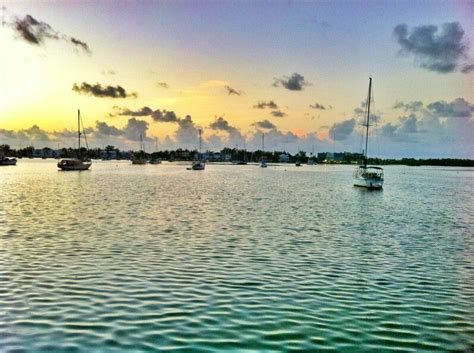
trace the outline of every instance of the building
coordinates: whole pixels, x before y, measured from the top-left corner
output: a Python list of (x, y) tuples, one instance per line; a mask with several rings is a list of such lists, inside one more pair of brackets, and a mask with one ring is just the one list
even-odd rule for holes
[(278, 159), (280, 163), (289, 163), (290, 159), (290, 156), (288, 154), (284, 153), (283, 153), (278, 156)]

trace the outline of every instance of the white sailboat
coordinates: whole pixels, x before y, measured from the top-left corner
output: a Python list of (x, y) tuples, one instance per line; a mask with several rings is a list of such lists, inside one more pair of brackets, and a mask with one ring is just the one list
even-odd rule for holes
[(353, 177), (353, 186), (365, 187), (371, 189), (382, 189), (384, 180), (384, 175), (383, 168), (375, 166), (367, 166), (367, 156), (368, 138), (370, 122), (370, 107), (372, 91), (372, 78), (369, 78), (369, 91), (367, 101), (367, 113), (364, 125), (365, 129), (365, 149), (363, 154), (364, 158), (364, 164), (359, 166), (354, 170)]
[(200, 129), (198, 130), (199, 134), (199, 155), (197, 160), (193, 162), (192, 166), (189, 168), (186, 169), (190, 170), (204, 170), (205, 168), (205, 162), (200, 159), (201, 152), (202, 138), (202, 130)]
[[(161, 159), (159, 158), (152, 158), (149, 160), (149, 164), (155, 165), (160, 164), (161, 164)], [(155, 148), (156, 154), (158, 151), (158, 141), (156, 137), (155, 138)]]
[[(81, 135), (84, 135), (85, 140), (86, 144), (86, 148), (88, 148), (87, 139), (82, 121), (80, 115), (80, 111), (78, 108), (78, 158), (70, 158), (62, 159), (57, 165), (58, 168), (65, 171), (78, 171), (85, 170), (89, 169), (92, 163), (89, 158), (83, 158), (81, 155)], [(81, 125), (82, 127), (83, 133), (81, 133)]]
[[(262, 168), (267, 168), (267, 162), (264, 156), (263, 155), (260, 161), (259, 166)], [(262, 154), (264, 151), (264, 133), (262, 133)]]

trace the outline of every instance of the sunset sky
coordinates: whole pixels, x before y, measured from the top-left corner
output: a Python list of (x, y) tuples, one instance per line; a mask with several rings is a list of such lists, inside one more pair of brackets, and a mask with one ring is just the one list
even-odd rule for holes
[(366, 99), (369, 75), (373, 78), (375, 104), (369, 156), (390, 157), (441, 157), (474, 158), (473, 83), (474, 68), (473, 33), (474, 2), (470, 1), (169, 1), (36, 2), (3, 1), (0, 35), (0, 144), (7, 143), (13, 146), (57, 147), (74, 146), (77, 108), (81, 110), (92, 148), (110, 144), (126, 149), (137, 149), (140, 133), (146, 138), (148, 151), (154, 151), (157, 137), (159, 149), (197, 147), (197, 128), (203, 128), (206, 149), (218, 150), (225, 146), (252, 149), (260, 148), (261, 132), (266, 134), (266, 150), (298, 151), (359, 151), (361, 144), (360, 128), (362, 103)]

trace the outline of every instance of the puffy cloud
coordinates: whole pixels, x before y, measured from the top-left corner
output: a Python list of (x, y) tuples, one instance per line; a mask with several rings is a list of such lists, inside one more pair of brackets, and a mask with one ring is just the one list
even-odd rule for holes
[(183, 118), (178, 120), (178, 128), (175, 134), (175, 138), (176, 144), (182, 148), (190, 148), (192, 149), (198, 147), (198, 134), (199, 129), (197, 128), (190, 115), (187, 115)]
[(466, 64), (462, 67), (461, 71), (462, 73), (467, 74), (474, 70), (474, 64)]
[(449, 103), (442, 101), (438, 101), (428, 104), (427, 109), (433, 114), (438, 117), (442, 117), (451, 118), (451, 117), (458, 118), (471, 118), (474, 111), (474, 105), (469, 103), (464, 98), (458, 98), (453, 101)]
[(124, 137), (129, 140), (134, 141), (139, 141), (141, 136), (143, 140), (147, 140), (148, 139), (146, 134), (148, 129), (149, 123), (143, 120), (139, 120), (135, 118), (130, 118), (127, 123), (127, 124), (123, 129)]
[(83, 50), (86, 54), (91, 54), (91, 51), (87, 43), (76, 38), (65, 35), (55, 30), (47, 23), (36, 19), (32, 15), (27, 15), (23, 18), (17, 18), (11, 23), (6, 24), (10, 25), (19, 36), (23, 40), (32, 45), (40, 46), (44, 44), (46, 40), (53, 40), (57, 41), (61, 40), (69, 43)]
[(406, 112), (415, 112), (420, 111), (423, 107), (423, 103), (420, 101), (412, 101), (410, 102), (405, 103), (403, 102), (396, 102), (393, 107), (393, 109), (402, 109)]
[(119, 86), (103, 86), (99, 83), (91, 84), (84, 82), (81, 85), (73, 84), (72, 90), (78, 93), (83, 94), (91, 95), (97, 97), (123, 98), (131, 97), (136, 98), (138, 94), (134, 93), (127, 93), (123, 87)]
[(339, 123), (334, 123), (329, 130), (330, 136), (331, 136), (333, 140), (338, 141), (347, 139), (352, 133), (354, 130), (356, 122), (354, 118), (352, 118)]
[(287, 115), (286, 113), (280, 110), (274, 110), (276, 111), (272, 111), (271, 114), (272, 115), (275, 117), (283, 117)]
[(147, 106), (145, 106), (138, 110), (134, 111), (127, 108), (121, 108), (117, 106), (113, 106), (113, 108), (115, 112), (114, 113), (110, 113), (109, 116), (148, 116), (152, 114), (153, 110)]
[(259, 109), (267, 109), (265, 108), (274, 109), (278, 109), (278, 105), (272, 100), (271, 100), (267, 102), (263, 101), (256, 102), (258, 103), (252, 107)]
[[(467, 41), (464, 40), (464, 31), (458, 22), (446, 23), (439, 27), (434, 25), (426, 25), (415, 27), (410, 31), (406, 24), (399, 24), (394, 29), (393, 34), (401, 48), (398, 53), (405, 55), (412, 55), (415, 60), (415, 64), (420, 67), (438, 73), (449, 73), (457, 71), (461, 65), (460, 61), (467, 56), (468, 48)], [(465, 71), (470, 72), (468, 64)]]
[(276, 129), (276, 125), (275, 125), (271, 122), (270, 121), (265, 119), (266, 120), (259, 121), (252, 124), (252, 125), (258, 127), (256, 128), (267, 129)]
[(226, 121), (223, 117), (219, 117), (212, 123), (211, 123), (209, 127), (213, 130), (220, 131), (224, 131), (228, 133), (229, 134), (229, 138), (228, 143), (230, 144), (239, 143), (241, 142), (243, 138), (239, 130), (236, 128), (230, 125), (227, 120)]
[(299, 91), (303, 90), (304, 87), (307, 86), (311, 85), (311, 83), (307, 82), (301, 74), (295, 72), (290, 76), (285, 76), (284, 78), (276, 79), (275, 80), (273, 84), (274, 88), (275, 87), (281, 86), (280, 85), (289, 90), (295, 91)]
[(121, 136), (125, 133), (120, 129), (114, 126), (109, 125), (105, 122), (96, 121), (95, 134), (101, 136)]

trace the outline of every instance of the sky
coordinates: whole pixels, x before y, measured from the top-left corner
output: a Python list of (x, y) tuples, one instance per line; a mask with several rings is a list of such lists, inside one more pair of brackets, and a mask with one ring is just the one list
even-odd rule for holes
[(16, 148), (32, 145), (38, 148), (75, 146), (76, 112), (80, 109), (91, 147), (117, 146), (122, 149), (139, 149), (140, 134), (148, 151), (198, 147), (198, 129), (203, 129), (204, 149), (219, 150), (223, 147), (261, 149), (261, 136), (265, 133), (265, 150), (319, 152), (362, 151), (362, 125), (370, 76), (374, 82), (368, 155), (386, 158), (415, 157), (474, 158), (474, 96), (473, 92), (474, 52), (472, 48), (474, 2), (468, 1), (190, 1), (5, 1), (0, 3), (2, 19), (0, 33), (0, 144), (6, 143)]

